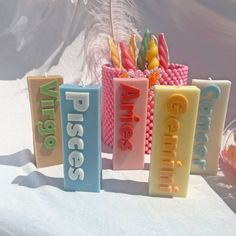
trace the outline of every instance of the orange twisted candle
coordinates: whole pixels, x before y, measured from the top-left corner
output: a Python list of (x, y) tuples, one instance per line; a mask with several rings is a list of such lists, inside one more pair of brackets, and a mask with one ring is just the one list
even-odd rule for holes
[(159, 61), (157, 57), (158, 57), (158, 49), (154, 38), (152, 36), (149, 43), (149, 48), (146, 55), (146, 58), (148, 62), (148, 70), (154, 69), (155, 67), (159, 67)]
[(135, 70), (136, 68), (134, 63), (131, 57), (125, 44), (126, 43), (122, 41), (122, 42), (119, 43), (121, 51), (121, 58), (123, 67), (127, 70)]
[(117, 48), (112, 38), (109, 35), (108, 40), (111, 53), (111, 59), (114, 67), (119, 68), (121, 68), (121, 63), (119, 53)]
[(137, 57), (136, 53), (137, 49), (136, 42), (136, 35), (134, 34), (132, 34), (130, 38), (129, 47), (129, 52), (134, 64), (136, 64), (136, 57)]
[(169, 69), (168, 68), (169, 62), (169, 57), (168, 48), (166, 43), (165, 38), (163, 33), (160, 33), (158, 36), (158, 45), (159, 51), (160, 67), (165, 70)]

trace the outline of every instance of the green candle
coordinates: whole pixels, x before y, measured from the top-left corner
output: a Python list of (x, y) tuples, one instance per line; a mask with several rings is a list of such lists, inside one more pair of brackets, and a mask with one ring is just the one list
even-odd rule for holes
[(149, 44), (150, 38), (150, 33), (148, 29), (147, 29), (143, 37), (140, 50), (139, 51), (139, 52), (137, 60), (137, 65), (138, 69), (143, 70), (141, 71), (145, 70), (146, 56)]

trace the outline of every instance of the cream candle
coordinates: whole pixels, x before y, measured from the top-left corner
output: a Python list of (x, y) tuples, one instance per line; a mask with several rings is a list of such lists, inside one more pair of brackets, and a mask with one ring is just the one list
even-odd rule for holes
[(113, 85), (114, 83), (114, 134), (113, 157), (113, 169), (143, 169), (144, 165), (144, 155), (145, 141), (146, 123), (147, 99), (148, 79), (144, 78), (114, 78)]
[(60, 164), (62, 163), (61, 144), (61, 136), (60, 117), (59, 94), (59, 87), (63, 82), (63, 78), (59, 76), (31, 76), (27, 78), (31, 110), (32, 124), (33, 133), (34, 151), (36, 162), (37, 167), (42, 167)]
[(200, 80), (194, 79), (191, 83), (201, 89), (201, 94), (200, 98), (195, 138), (193, 150), (193, 158), (192, 162), (191, 173), (197, 174), (201, 174), (216, 175), (218, 168), (218, 162), (220, 153), (221, 141), (225, 120), (227, 111), (229, 96), (230, 92), (231, 82), (227, 80)]
[(150, 166), (149, 181), (149, 194), (152, 195), (185, 197), (187, 193), (189, 176), (191, 163), (192, 152), (194, 136), (199, 100), (200, 90), (194, 86), (162, 86), (156, 85), (155, 90), (154, 121), (152, 144), (151, 162)]
[(60, 87), (61, 109), (63, 148), (64, 172), (64, 188), (67, 190), (96, 192), (100, 191), (101, 183), (101, 107), (100, 99), (101, 93), (101, 87), (97, 85), (92, 86), (82, 86), (65, 84)]

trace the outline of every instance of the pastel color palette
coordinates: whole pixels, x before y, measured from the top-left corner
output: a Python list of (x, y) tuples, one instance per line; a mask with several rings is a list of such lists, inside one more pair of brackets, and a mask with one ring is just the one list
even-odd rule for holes
[(230, 92), (231, 82), (227, 80), (200, 80), (194, 79), (191, 83), (201, 89), (201, 93), (200, 98), (198, 114), (195, 139), (193, 151), (193, 158), (191, 170), (191, 173), (198, 174), (216, 175), (218, 170), (218, 162), (220, 154), (221, 143), (227, 110), (229, 97)]
[(63, 82), (63, 78), (59, 76), (29, 76), (27, 79), (28, 85), (30, 105), (31, 109), (32, 125), (33, 135), (34, 149), (34, 153), (36, 160), (36, 164), (38, 168), (43, 167), (61, 164), (62, 163), (61, 140), (60, 114), (59, 97), (59, 87)]
[(143, 169), (144, 165), (145, 140), (146, 124), (147, 107), (148, 87), (148, 79), (144, 78), (114, 78), (113, 84), (114, 88), (114, 135), (113, 158), (113, 169), (120, 170)]
[(96, 192), (100, 191), (101, 181), (101, 86), (86, 86), (82, 87), (77, 85), (62, 85), (60, 88), (62, 126), (63, 148), (64, 170), (64, 186), (65, 190), (76, 191), (87, 191)]
[(196, 122), (198, 107), (200, 91), (196, 86), (162, 86), (157, 85), (155, 88), (154, 121), (151, 160), (149, 178), (149, 194), (153, 195), (173, 197), (185, 197), (187, 193), (191, 162), (193, 144)]

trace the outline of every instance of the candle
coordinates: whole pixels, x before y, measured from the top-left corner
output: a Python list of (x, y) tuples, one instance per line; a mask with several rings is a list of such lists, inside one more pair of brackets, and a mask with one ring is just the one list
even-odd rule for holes
[(132, 34), (130, 38), (129, 47), (129, 53), (133, 61), (134, 65), (136, 65), (136, 57), (137, 57), (136, 53), (137, 49), (136, 42), (136, 35), (134, 34)]
[(149, 194), (152, 195), (185, 197), (187, 193), (192, 154), (193, 143), (198, 107), (200, 91), (196, 86), (181, 86), (177, 87), (173, 86), (160, 86), (156, 85), (154, 90), (155, 92), (154, 117), (154, 124), (152, 142), (152, 146), (151, 161), (149, 179)]
[(62, 126), (63, 148), (64, 170), (64, 188), (67, 190), (90, 191), (95, 192), (100, 191), (101, 179), (101, 117), (100, 112), (101, 104), (100, 100), (101, 86), (87, 86), (83, 87), (76, 85), (62, 85), (60, 88)]
[(147, 102), (147, 96), (148, 80), (145, 78), (114, 78), (113, 84), (114, 86), (114, 134), (113, 157), (113, 169), (120, 170), (139, 169), (143, 169), (144, 165), (144, 156), (145, 140), (146, 124)]
[(29, 76), (27, 79), (28, 85), (30, 105), (31, 106), (32, 128), (33, 132), (34, 152), (37, 167), (43, 167), (55, 165), (62, 163), (61, 144), (60, 112), (59, 101), (59, 85), (63, 83), (63, 78), (59, 76)]
[(169, 56), (167, 44), (163, 33), (162, 33), (158, 35), (158, 43), (159, 53), (160, 67), (165, 70), (169, 69), (168, 68), (169, 62)]
[(157, 67), (159, 67), (159, 61), (157, 57), (158, 57), (158, 49), (154, 38), (152, 36), (149, 43), (149, 48), (147, 52), (146, 58), (148, 62), (148, 70), (151, 70)]
[(137, 68), (143, 71), (145, 70), (146, 66), (146, 54), (148, 49), (150, 37), (150, 33), (149, 30), (147, 30), (144, 35), (142, 41), (137, 60)]
[(117, 48), (112, 38), (109, 35), (108, 40), (108, 41), (111, 53), (111, 59), (114, 67), (117, 68), (121, 68), (121, 65), (119, 53)]
[(199, 80), (193, 79), (192, 84), (200, 88), (201, 92), (198, 114), (195, 139), (193, 150), (193, 158), (191, 170), (191, 173), (200, 174), (216, 175), (218, 168), (218, 161), (220, 152), (221, 142), (222, 135), (226, 116), (229, 97), (230, 92), (231, 82), (227, 80)]
[(120, 45), (121, 53), (122, 64), (125, 69), (128, 70), (135, 70), (136, 68), (134, 63), (132, 59), (124, 42), (123, 41), (118, 45)]

